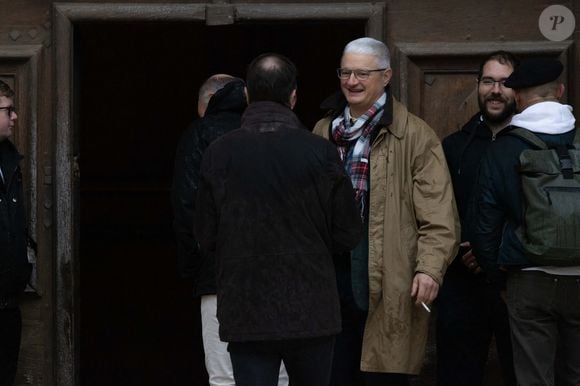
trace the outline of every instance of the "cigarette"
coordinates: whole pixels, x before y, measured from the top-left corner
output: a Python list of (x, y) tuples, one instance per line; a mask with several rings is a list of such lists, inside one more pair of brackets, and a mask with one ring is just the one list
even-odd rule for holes
[(429, 307), (423, 302), (421, 302), (421, 304), (426, 311), (430, 313), (431, 311)]

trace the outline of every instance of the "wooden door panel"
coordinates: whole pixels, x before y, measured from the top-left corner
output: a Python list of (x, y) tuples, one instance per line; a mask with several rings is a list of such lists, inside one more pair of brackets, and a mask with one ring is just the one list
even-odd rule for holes
[(469, 73), (456, 73), (434, 72), (426, 72), (421, 83), (421, 102), (419, 115), (428, 122), (442, 139), (449, 134), (460, 129), (478, 110), (477, 98), (476, 81), (477, 73), (473, 71)]
[[(546, 56), (558, 58), (566, 67), (572, 42), (520, 42), (506, 43), (490, 42), (468, 43), (425, 43), (397, 44), (394, 50), (398, 67), (394, 69), (399, 75), (395, 82), (395, 92), (410, 111), (424, 119), (437, 133), (441, 138), (461, 128), (473, 114), (478, 111), (476, 86), (476, 80), (480, 62), (487, 54), (500, 49), (512, 52), (521, 58), (536, 56)], [(571, 84), (570, 75), (566, 69), (563, 75), (564, 82)]]

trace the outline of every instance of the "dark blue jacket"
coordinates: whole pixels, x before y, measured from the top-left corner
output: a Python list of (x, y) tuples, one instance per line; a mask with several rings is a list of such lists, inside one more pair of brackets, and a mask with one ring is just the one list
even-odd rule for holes
[(231, 82), (215, 93), (210, 100), (203, 118), (195, 120), (183, 134), (179, 142), (175, 157), (174, 176), (172, 191), (172, 201), (174, 213), (174, 229), (176, 234), (178, 267), (179, 273), (183, 278), (193, 278), (193, 295), (198, 296), (216, 293), (215, 284), (215, 270), (212, 264), (204, 264), (199, 249), (198, 244), (193, 235), (193, 222), (195, 210), (195, 197), (199, 186), (201, 162), (204, 151), (213, 141), (228, 132), (239, 128), (242, 114), (246, 107), (246, 101), (244, 91), (244, 84), (241, 80)]
[[(474, 228), (473, 246), (479, 263), (485, 270), (491, 270), (498, 264), (509, 269), (515, 269), (531, 265), (515, 232), (523, 223), (523, 195), (520, 177), (518, 172), (519, 156), (523, 150), (533, 147), (522, 139), (507, 133), (498, 138), (490, 147), (482, 159), (478, 181), (477, 201), (476, 209), (477, 221)], [(572, 144), (576, 130), (557, 135), (535, 134), (546, 143), (563, 144)]]
[(8, 139), (0, 142), (0, 164), (4, 177), (4, 184), (0, 178), (0, 309), (7, 302), (15, 307), (15, 301), (23, 292), (30, 277), (31, 269), (27, 256), (27, 230), (22, 181), (22, 176), (19, 163), (22, 158), (12, 143)]
[[(470, 210), (473, 203), (473, 196), (476, 184), (477, 173), (482, 156), (495, 138), (491, 130), (484, 121), (481, 113), (477, 113), (458, 131), (447, 136), (442, 143), (451, 176), (461, 224), (461, 241), (473, 241), (472, 231), (475, 219)], [(461, 257), (465, 252), (464, 248), (460, 248), (458, 255), (448, 268), (447, 275), (451, 272), (459, 271), (467, 274), (468, 270), (462, 262)]]

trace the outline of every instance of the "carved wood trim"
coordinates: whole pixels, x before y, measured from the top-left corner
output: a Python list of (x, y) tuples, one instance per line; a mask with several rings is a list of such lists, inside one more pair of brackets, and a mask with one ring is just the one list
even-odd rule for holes
[(206, 4), (125, 4), (121, 3), (115, 4), (111, 3), (107, 4), (95, 3), (54, 3), (54, 12), (65, 18), (71, 23), (98, 21), (142, 21), (161, 22), (165, 21), (169, 22), (182, 21), (200, 21), (205, 20)]
[(240, 21), (263, 20), (267, 21), (286, 20), (366, 20), (366, 29), (367, 35), (382, 40), (384, 37), (385, 3), (313, 3), (311, 4), (243, 4), (231, 5), (235, 8), (236, 16), (236, 20)]
[(71, 127), (72, 61), (72, 22), (70, 18), (70, 10), (65, 6), (57, 6), (53, 7), (53, 22), (55, 38), (54, 52), (55, 62), (55, 83), (54, 93), (56, 101), (55, 118), (55, 186), (56, 196), (55, 201), (56, 223), (55, 302), (56, 309), (55, 316), (55, 384), (62, 385), (73, 385), (78, 384), (78, 375), (75, 370), (76, 366), (77, 351), (75, 335), (77, 326), (73, 318), (73, 311), (77, 302), (74, 279), (73, 238), (73, 205), (72, 146)]
[(536, 54), (543, 55), (558, 55), (560, 60), (567, 66), (568, 62), (568, 55), (573, 43), (572, 41), (555, 42), (541, 41), (521, 41), (519, 42), (482, 42), (460, 43), (401, 43), (396, 45), (395, 52), (398, 57), (399, 86), (398, 91), (400, 100), (403, 104), (408, 105), (409, 99), (409, 91), (408, 87), (409, 75), (409, 67), (412, 61), (417, 59), (466, 56), (483, 56), (497, 50), (505, 50), (521, 56)]

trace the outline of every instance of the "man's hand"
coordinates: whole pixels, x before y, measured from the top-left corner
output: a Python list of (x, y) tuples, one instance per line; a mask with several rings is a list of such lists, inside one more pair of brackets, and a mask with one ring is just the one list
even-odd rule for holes
[(417, 305), (421, 305), (421, 301), (428, 305), (432, 303), (437, 296), (439, 288), (439, 284), (432, 278), (430, 276), (423, 273), (416, 273), (414, 279), (413, 279), (411, 296), (416, 298), (414, 303)]
[(469, 241), (465, 241), (460, 244), (460, 247), (467, 252), (461, 256), (462, 263), (467, 267), (470, 272), (477, 274), (482, 271), (480, 266), (478, 264), (475, 256), (472, 249)]

